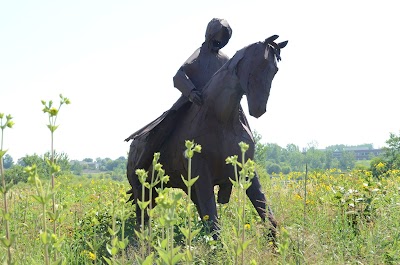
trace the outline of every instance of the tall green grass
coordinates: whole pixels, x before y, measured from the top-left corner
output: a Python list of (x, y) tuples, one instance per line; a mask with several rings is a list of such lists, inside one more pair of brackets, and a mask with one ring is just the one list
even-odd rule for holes
[[(268, 227), (260, 219), (250, 203), (245, 200), (245, 210), (246, 238), (252, 240), (243, 253), (244, 264), (309, 264), (396, 264), (400, 262), (400, 197), (399, 192), (400, 172), (392, 171), (390, 177), (379, 182), (369, 178), (369, 172), (355, 171), (347, 174), (329, 171), (321, 173), (310, 173), (307, 186), (307, 201), (304, 205), (304, 183), (297, 178), (305, 173), (278, 176), (271, 179), (266, 174), (260, 174), (261, 182), (279, 223), (278, 245), (277, 250), (271, 246), (267, 237)], [(128, 184), (105, 179), (91, 179), (74, 176), (66, 176), (57, 178), (56, 183), (59, 187), (60, 204), (64, 207), (64, 216), (59, 228), (65, 239), (59, 255), (69, 264), (105, 264), (103, 257), (111, 257), (106, 246), (117, 236), (120, 242), (125, 236), (129, 239), (124, 253), (119, 251), (113, 258), (123, 264), (132, 264), (140, 250), (140, 244), (134, 232), (134, 218), (133, 207), (125, 203)], [(40, 243), (41, 209), (32, 196), (35, 192), (30, 185), (21, 183), (15, 186), (9, 193), (10, 231), (17, 235), (11, 249), (13, 260), (21, 264), (41, 264), (43, 260), (43, 251)], [(227, 205), (219, 205), (220, 224), (221, 228), (220, 241), (214, 241), (203, 227), (202, 221), (194, 214), (193, 229), (204, 229), (192, 239), (193, 264), (236, 264), (234, 250), (227, 247), (237, 244), (237, 238), (233, 237), (232, 226), (237, 226), (237, 191), (233, 190), (231, 202)], [(186, 239), (177, 227), (186, 226), (187, 218), (186, 205), (187, 196), (178, 190), (173, 190), (174, 193), (181, 193), (180, 198), (175, 203), (174, 245), (184, 247)], [(161, 207), (156, 206), (152, 222), (154, 237), (152, 244), (157, 245), (162, 236), (163, 226), (158, 220), (164, 213)], [(108, 227), (121, 227), (125, 220), (124, 237), (121, 228), (115, 236), (109, 231)], [(127, 218), (121, 214), (122, 209), (129, 210), (132, 214)], [(4, 221), (0, 231), (5, 232)]]

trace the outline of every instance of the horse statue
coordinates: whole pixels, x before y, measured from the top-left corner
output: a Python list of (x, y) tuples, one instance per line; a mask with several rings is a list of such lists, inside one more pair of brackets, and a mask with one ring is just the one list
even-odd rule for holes
[[(195, 155), (192, 159), (192, 176), (199, 176), (191, 191), (191, 199), (195, 205), (201, 218), (207, 215), (211, 225), (211, 232), (218, 232), (217, 217), (217, 210), (214, 190), (214, 186), (219, 185), (217, 200), (220, 204), (229, 202), (232, 186), (230, 179), (235, 179), (233, 167), (225, 163), (225, 159), (233, 155), (242, 155), (238, 142), (248, 143), (249, 148), (246, 154), (246, 160), (254, 158), (255, 145), (250, 128), (239, 119), (239, 115), (245, 115), (241, 111), (240, 100), (246, 95), (250, 115), (258, 118), (266, 112), (266, 105), (269, 97), (272, 81), (278, 70), (277, 61), (281, 61), (280, 50), (286, 46), (287, 41), (276, 43), (277, 35), (273, 35), (264, 41), (254, 43), (240, 50), (225, 64), (218, 70), (202, 90), (204, 105), (191, 104), (174, 125), (173, 131), (165, 138), (157, 151), (161, 154), (159, 161), (163, 166), (170, 179), (166, 186), (183, 189), (187, 194), (187, 188), (180, 176), (188, 176), (188, 162), (184, 155), (185, 148), (184, 140), (192, 140), (202, 146), (201, 153)], [(251, 179), (252, 184), (245, 192), (260, 216), (264, 222), (267, 218), (271, 224), (270, 229), (272, 236), (275, 237), (276, 223), (273, 213), (267, 204), (257, 174)], [(133, 136), (125, 140), (133, 139), (128, 157), (127, 176), (132, 188), (128, 193), (132, 193), (134, 202), (141, 197), (141, 187), (135, 172), (135, 159), (140, 151)], [(140, 212), (136, 205), (136, 217), (140, 219)], [(148, 191), (146, 191), (146, 199), (149, 199)], [(155, 206), (154, 199), (151, 205)], [(151, 168), (145, 168), (151, 172)]]

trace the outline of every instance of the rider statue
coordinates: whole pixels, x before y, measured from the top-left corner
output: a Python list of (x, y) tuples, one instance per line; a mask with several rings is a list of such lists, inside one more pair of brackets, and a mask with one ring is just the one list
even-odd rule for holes
[[(125, 141), (132, 140), (127, 168), (128, 174), (135, 174), (135, 169), (149, 169), (153, 160), (153, 154), (159, 151), (164, 142), (170, 136), (182, 117), (193, 103), (199, 105), (203, 105), (202, 92), (204, 87), (212, 77), (230, 58), (219, 50), (229, 42), (232, 32), (231, 28), (225, 19), (213, 18), (208, 24), (203, 44), (191, 55), (179, 69), (173, 79), (174, 85), (182, 94), (172, 107), (155, 120), (131, 135)], [(128, 175), (128, 179), (132, 188), (128, 193), (132, 194), (129, 200), (135, 200), (138, 198), (141, 186), (137, 177)], [(233, 185), (220, 185), (218, 193), (218, 203), (228, 203)], [(250, 127), (244, 114), (240, 106), (239, 111), (239, 119), (242, 125), (242, 131), (236, 132), (246, 137), (252, 138)], [(254, 189), (262, 190), (260, 183), (256, 181)], [(265, 200), (265, 197), (259, 198), (252, 198), (252, 201), (260, 201)], [(268, 213), (272, 219), (273, 215), (268, 207)], [(262, 205), (259, 206), (255, 205), (256, 209), (258, 208), (262, 209)], [(275, 228), (276, 222), (272, 221)], [(275, 235), (275, 230), (270, 231)], [(136, 213), (140, 213), (138, 207)], [(254, 196), (253, 194), (249, 194), (249, 197)]]
[[(183, 93), (181, 96), (169, 110), (165, 112), (158, 118), (141, 129), (129, 136), (125, 141), (133, 140), (131, 146), (136, 147), (129, 150), (135, 154), (129, 154), (135, 159), (128, 160), (128, 168), (133, 168), (132, 172), (140, 168), (147, 169), (150, 167), (154, 153), (158, 151), (165, 139), (171, 134), (181, 115), (183, 115), (192, 103), (202, 105), (202, 98), (201, 93), (202, 89), (211, 78), (230, 58), (220, 51), (228, 42), (232, 34), (232, 30), (226, 19), (213, 18), (208, 24), (206, 31), (204, 44), (193, 53), (179, 69), (173, 78), (174, 86)], [(130, 200), (135, 200), (138, 194), (134, 187), (140, 187), (139, 183), (130, 183), (133, 188), (129, 193), (132, 193)], [(242, 115), (244, 124), (248, 125), (244, 115)], [(138, 178), (127, 177), (132, 182)]]

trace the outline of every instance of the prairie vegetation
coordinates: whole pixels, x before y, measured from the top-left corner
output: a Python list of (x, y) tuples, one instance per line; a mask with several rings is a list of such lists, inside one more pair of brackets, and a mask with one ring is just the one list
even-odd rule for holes
[[(200, 221), (194, 206), (180, 190), (161, 188), (154, 195), (159, 206), (147, 211), (148, 201), (140, 200), (140, 210), (149, 212), (150, 220), (147, 225), (141, 219), (141, 225), (135, 227), (136, 214), (132, 205), (127, 203), (129, 186), (127, 180), (120, 180), (110, 176), (90, 178), (66, 173), (58, 163), (52, 141), (51, 152), (44, 158), (49, 168), (40, 171), (36, 165), (24, 167), (25, 181), (14, 185), (6, 180), (3, 163), (6, 152), (3, 148), (3, 137), (5, 129), (13, 128), (12, 116), (0, 114), (1, 139), (0, 154), (1, 195), (2, 199), (0, 217), (0, 261), (4, 264), (319, 264), (400, 264), (400, 190), (399, 149), (400, 137), (391, 133), (386, 156), (375, 160), (370, 169), (355, 169), (345, 172), (338, 169), (312, 170), (302, 170), (270, 175), (262, 163), (256, 164), (252, 161), (242, 161), (236, 157), (227, 158), (227, 162), (233, 165), (232, 170), (237, 169), (238, 177), (235, 181), (230, 204), (218, 205), (221, 230), (219, 240), (213, 240), (208, 228), (208, 217)], [(265, 194), (279, 224), (277, 240), (273, 242), (268, 236), (269, 229), (268, 224), (262, 222), (247, 198), (242, 197), (248, 184), (247, 180), (255, 169), (258, 173)], [(150, 188), (158, 182), (164, 183), (169, 180), (158, 161), (159, 154), (155, 154), (153, 164), (154, 172), (137, 171), (144, 188)], [(68, 99), (61, 96), (60, 107), (54, 108), (50, 102), (43, 102), (45, 114), (49, 115), (49, 128), (52, 138), (57, 126), (55, 122), (61, 105), (70, 103)], [(201, 147), (187, 140), (186, 145), (188, 159), (200, 152)], [(184, 182), (189, 187), (198, 179), (189, 175)], [(243, 153), (247, 149), (241, 145)]]
[[(266, 194), (280, 224), (276, 251), (270, 244), (266, 236), (267, 226), (260, 221), (257, 213), (246, 200), (246, 216), (243, 224), (246, 240), (251, 240), (244, 252), (245, 264), (337, 264), (398, 264), (400, 260), (400, 247), (399, 243), (400, 229), (400, 196), (399, 191), (400, 171), (391, 170), (389, 177), (379, 180), (373, 178), (370, 172), (356, 171), (345, 174), (332, 170), (324, 172), (308, 174), (307, 183), (305, 181), (305, 173), (292, 173), (286, 176), (280, 175), (270, 179), (265, 173), (260, 176)], [(91, 179), (74, 176), (57, 177), (57, 204), (61, 212), (56, 235), (57, 239), (63, 238), (62, 244), (53, 246), (52, 251), (58, 253), (58, 259), (70, 264), (105, 264), (104, 257), (113, 258), (113, 264), (131, 264), (136, 262), (135, 256), (141, 252), (140, 240), (134, 232), (134, 212), (131, 204), (126, 204), (128, 184), (106, 179)], [(35, 198), (35, 190), (31, 185), (22, 183), (13, 187), (8, 194), (10, 218), (10, 231), (16, 236), (11, 248), (12, 259), (19, 264), (43, 264), (44, 251), (41, 236), (44, 217), (51, 224), (51, 218), (44, 216), (40, 205)], [(204, 228), (196, 213), (192, 211), (192, 231), (202, 229), (192, 240), (193, 264), (235, 264), (234, 246), (239, 244), (232, 229), (237, 223), (237, 192), (235, 189), (230, 204), (219, 206), (221, 222), (221, 241), (214, 241)], [(179, 247), (176, 253), (184, 253), (186, 244), (184, 235), (178, 227), (185, 227), (188, 216), (186, 209), (186, 196), (179, 191), (170, 190), (171, 202), (175, 203), (172, 215), (173, 229), (169, 236), (173, 238), (174, 247)], [(146, 256), (154, 252), (154, 259), (160, 258), (157, 248), (161, 238), (166, 238), (165, 225), (159, 221), (168, 209), (161, 206), (156, 206), (153, 218), (153, 237), (146, 247)], [(112, 256), (112, 238), (117, 238), (119, 245)], [(3, 217), (1, 232), (5, 230)], [(5, 251), (1, 255), (5, 260)]]

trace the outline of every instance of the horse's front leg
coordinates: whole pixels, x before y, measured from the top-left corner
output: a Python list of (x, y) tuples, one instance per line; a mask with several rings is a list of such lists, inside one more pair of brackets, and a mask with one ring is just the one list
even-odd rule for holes
[(277, 223), (275, 219), (274, 215), (270, 207), (266, 205), (266, 199), (264, 194), (262, 191), (258, 176), (257, 175), (252, 179), (251, 183), (252, 182), (251, 186), (246, 190), (246, 193), (248, 197), (257, 211), (262, 220), (265, 221), (267, 216), (271, 225), (270, 229), (270, 233), (274, 240), (275, 238), (276, 240), (276, 231)]
[[(200, 215), (201, 219), (207, 221), (209, 225), (210, 231), (214, 240), (218, 240), (219, 230), (218, 223), (217, 210), (216, 205), (215, 196), (211, 196), (211, 197), (207, 199), (203, 199), (199, 198), (197, 201), (197, 205), (196, 205)], [(208, 216), (207, 218), (205, 217)]]

